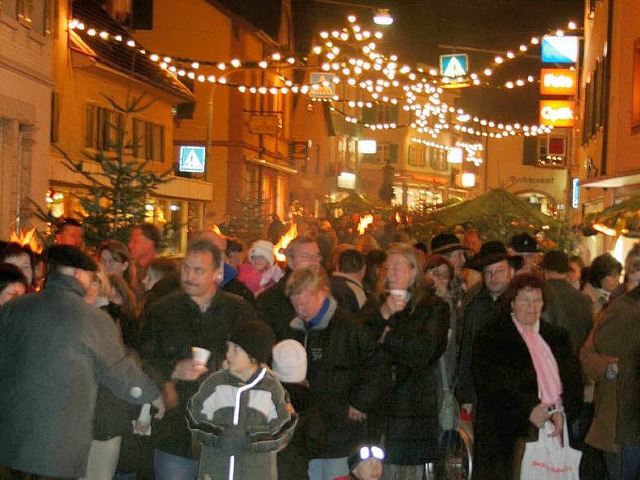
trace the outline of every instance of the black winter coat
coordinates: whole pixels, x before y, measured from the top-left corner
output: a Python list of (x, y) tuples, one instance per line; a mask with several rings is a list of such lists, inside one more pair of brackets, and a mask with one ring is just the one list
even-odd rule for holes
[(374, 340), (354, 317), (336, 305), (335, 300), (331, 298), (331, 305), (324, 319), (316, 326), (310, 329), (305, 329), (306, 323), (297, 318), (292, 320), (288, 337), (297, 340), (306, 347), (308, 360), (308, 379), (312, 392), (317, 399), (325, 434), (324, 446), (317, 446), (310, 451), (311, 458), (336, 458), (348, 456), (356, 445), (366, 439), (366, 422), (353, 422), (348, 419), (348, 407), (352, 406), (363, 413), (371, 412), (387, 388), (388, 377), (382, 356)]
[(267, 323), (275, 333), (278, 342), (288, 337), (289, 322), (297, 315), (289, 299), (285, 294), (286, 283), (292, 270), (287, 270), (285, 276), (277, 283), (260, 294), (256, 299), (256, 305), (261, 319)]
[(438, 419), (438, 398), (439, 380), (438, 360), (446, 348), (449, 323), (449, 305), (431, 292), (417, 305), (410, 299), (406, 309), (393, 315), (386, 321), (379, 312), (384, 298), (372, 297), (363, 307), (359, 316), (376, 339), (380, 338), (386, 326), (391, 330), (386, 334), (382, 347), (387, 362), (391, 367), (392, 391), (379, 406), (379, 412), (386, 438), (386, 463), (400, 465), (418, 465), (435, 460), (439, 452), (438, 443), (440, 429)]
[[(209, 349), (212, 353), (207, 365), (210, 373), (220, 369), (227, 349), (226, 341), (231, 329), (238, 323), (256, 319), (256, 313), (253, 307), (240, 297), (229, 293), (218, 291), (214, 297), (210, 306), (206, 312), (201, 312), (199, 307), (184, 291), (177, 291), (151, 305), (147, 313), (139, 342), (139, 351), (145, 368), (160, 384), (170, 381), (172, 373), (178, 361), (192, 358), (191, 347), (197, 346)], [(196, 393), (200, 382), (177, 381), (176, 388), (179, 398), (179, 405), (175, 408), (167, 411), (163, 419), (152, 424), (151, 440), (154, 447), (171, 454), (186, 457), (196, 456), (191, 447), (191, 437), (185, 418), (187, 401)], [(204, 380), (206, 375), (199, 379)]]
[[(477, 334), (474, 344), (472, 367), (475, 387), (477, 394), (477, 405), (474, 429), (474, 478), (498, 480), (512, 478), (516, 443), (518, 439), (537, 440), (539, 431), (528, 420), (532, 410), (539, 403), (537, 378), (530, 354), (510, 315), (504, 315), (487, 326)], [(582, 401), (583, 384), (579, 360), (573, 352), (568, 330), (541, 320), (539, 332), (552, 351), (557, 363), (563, 388), (562, 398), (569, 425), (578, 414)]]

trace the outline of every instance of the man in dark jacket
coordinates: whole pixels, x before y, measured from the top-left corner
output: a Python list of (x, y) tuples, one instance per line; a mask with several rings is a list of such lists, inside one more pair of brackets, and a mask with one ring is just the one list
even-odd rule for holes
[(12, 470), (8, 475), (14, 478), (52, 477), (57, 478), (77, 478), (85, 476), (92, 436), (92, 422), (98, 384), (105, 385), (121, 398), (135, 404), (151, 402), (160, 409), (159, 416), (164, 412), (164, 404), (155, 385), (126, 353), (118, 339), (114, 322), (107, 314), (88, 304), (84, 298), (97, 267), (95, 261), (76, 247), (58, 244), (49, 249), (48, 277), (44, 290), (10, 301), (0, 309), (0, 375), (2, 386), (0, 394), (0, 464)]
[(337, 269), (330, 278), (331, 293), (341, 307), (353, 314), (357, 314), (365, 302), (367, 297), (362, 283), (366, 269), (366, 263), (364, 257), (360, 251), (355, 248), (349, 248), (341, 251), (336, 262)]
[(310, 267), (319, 270), (321, 258), (320, 251), (317, 243), (313, 237), (304, 235), (295, 238), (287, 247), (285, 252), (288, 268), (284, 277), (276, 284), (260, 294), (256, 300), (257, 306), (261, 319), (271, 326), (276, 336), (277, 342), (287, 337), (289, 323), (295, 316), (295, 310), (285, 292), (286, 283), (291, 272), (301, 268)]
[[(191, 435), (187, 428), (185, 417), (187, 400), (197, 391), (199, 378), (208, 370), (213, 371), (221, 368), (226, 350), (226, 339), (232, 327), (240, 322), (255, 319), (257, 313), (245, 300), (235, 295), (220, 291), (218, 287), (223, 275), (223, 263), (220, 250), (207, 239), (199, 238), (190, 243), (181, 270), (181, 281), (182, 289), (153, 304), (147, 312), (140, 340), (140, 353), (145, 365), (164, 386), (166, 396), (173, 399), (175, 407), (167, 412), (166, 418), (152, 425), (151, 441), (155, 448), (154, 459), (157, 480), (197, 478), (199, 452), (192, 450)], [(211, 356), (206, 367), (192, 359), (192, 347), (200, 347), (211, 351)]]
[(290, 274), (286, 287), (286, 293), (290, 298), (296, 313), (289, 325), (288, 336), (302, 343), (306, 348), (308, 360), (308, 379), (312, 393), (316, 396), (325, 433), (324, 443), (310, 453), (309, 476), (311, 480), (329, 480), (342, 475), (348, 475), (347, 457), (357, 444), (365, 440), (365, 430), (367, 415), (377, 403), (387, 386), (388, 377), (383, 357), (375, 341), (355, 318), (339, 307), (330, 294), (328, 278), (323, 270), (308, 268), (298, 268)]

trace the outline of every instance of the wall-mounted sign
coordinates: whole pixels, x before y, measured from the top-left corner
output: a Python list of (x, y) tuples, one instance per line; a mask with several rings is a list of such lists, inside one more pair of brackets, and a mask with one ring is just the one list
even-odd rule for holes
[(543, 63), (551, 63), (572, 64), (577, 63), (579, 47), (579, 39), (575, 36), (545, 36), (542, 40), (541, 51)]
[(344, 172), (343, 170), (337, 178), (337, 186), (340, 188), (349, 189), (353, 190), (356, 186), (356, 174), (349, 172)]
[(469, 68), (468, 54), (453, 54), (449, 55), (440, 55), (440, 72), (441, 76), (455, 78), (460, 77), (464, 77), (468, 74)]
[(579, 208), (580, 204), (580, 191), (579, 187), (580, 183), (578, 178), (574, 178), (573, 180), (572, 178), (572, 207), (575, 209)]
[(204, 173), (205, 171), (206, 148), (201, 146), (181, 146), (179, 152), (179, 171), (187, 173)]
[(411, 177), (412, 179), (420, 182), (431, 183), (441, 185), (446, 185), (449, 183), (448, 179), (440, 177), (434, 176), (418, 173), (413, 173)]
[(277, 134), (280, 128), (280, 120), (277, 116), (271, 115), (252, 115), (249, 120), (249, 131), (251, 134), (266, 135), (273, 135)]
[(549, 95), (572, 96), (576, 94), (577, 88), (577, 76), (575, 70), (567, 69), (541, 69), (540, 94), (543, 95)]
[(575, 101), (553, 100), (540, 100), (540, 124), (548, 126), (559, 127), (573, 127), (574, 123)]
[(312, 98), (321, 99), (332, 99), (335, 95), (335, 85), (333, 81), (333, 75), (325, 72), (310, 73), (310, 81), (311, 87), (309, 90), (309, 94)]
[(290, 154), (293, 159), (307, 159), (308, 155), (309, 141), (292, 141), (290, 145)]

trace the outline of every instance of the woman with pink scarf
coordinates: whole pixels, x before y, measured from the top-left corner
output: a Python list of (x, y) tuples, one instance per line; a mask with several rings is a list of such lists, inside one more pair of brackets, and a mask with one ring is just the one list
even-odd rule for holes
[(540, 319), (544, 304), (544, 281), (537, 276), (525, 274), (515, 276), (504, 296), (504, 315), (494, 320), (479, 332), (474, 342), (472, 368), (477, 397), (477, 408), (474, 429), (474, 478), (501, 479), (520, 479), (520, 465), (526, 442), (538, 440), (538, 430), (542, 429), (561, 439), (564, 423), (563, 410), (570, 425), (579, 412), (582, 399), (582, 380), (579, 360), (572, 352), (569, 334), (564, 328), (550, 324)]

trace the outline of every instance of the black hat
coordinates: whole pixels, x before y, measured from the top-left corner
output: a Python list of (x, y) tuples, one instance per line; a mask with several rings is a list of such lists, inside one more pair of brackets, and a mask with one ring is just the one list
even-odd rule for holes
[(266, 323), (256, 320), (238, 323), (230, 332), (228, 340), (238, 345), (244, 349), (250, 357), (261, 363), (267, 363), (271, 357), (272, 349), (276, 342), (275, 336), (272, 330)]
[(79, 248), (68, 245), (54, 245), (48, 248), (47, 255), (48, 263), (60, 266), (66, 266), (92, 272), (98, 270), (98, 265), (91, 257)]
[(534, 253), (538, 252), (538, 243), (534, 237), (526, 233), (522, 233), (524, 234), (516, 235), (511, 238), (509, 245), (512, 249), (519, 253)]
[(547, 252), (544, 256), (540, 264), (543, 269), (553, 271), (559, 273), (566, 273), (570, 271), (569, 259), (566, 253), (556, 250)]
[(431, 241), (431, 254), (446, 254), (452, 252), (456, 250), (469, 250), (469, 248), (465, 247), (460, 241), (456, 235), (449, 233), (443, 233), (434, 237)]
[(522, 266), (524, 262), (523, 258), (517, 255), (513, 256), (508, 255), (505, 245), (499, 241), (490, 241), (482, 244), (480, 251), (472, 260), (465, 265), (465, 267), (481, 271), (487, 266), (506, 260), (515, 270), (519, 270)]

